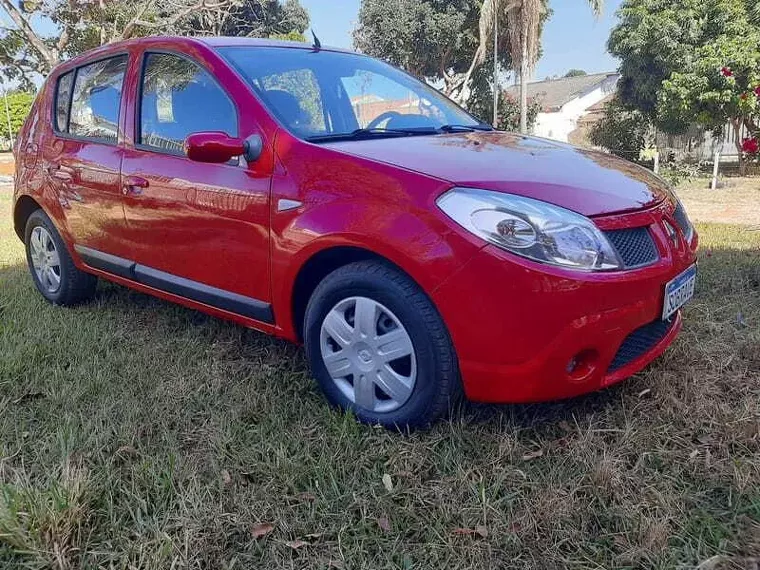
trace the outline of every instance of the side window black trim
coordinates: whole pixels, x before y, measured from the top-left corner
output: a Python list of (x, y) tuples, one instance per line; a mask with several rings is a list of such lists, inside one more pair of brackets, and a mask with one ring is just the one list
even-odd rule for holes
[[(117, 138), (116, 142), (106, 139), (94, 137), (88, 137), (70, 134), (68, 131), (70, 127), (71, 109), (73, 101), (74, 90), (78, 73), (81, 68), (86, 67), (99, 62), (126, 56), (126, 66), (122, 82), (126, 78), (131, 62), (131, 54), (127, 51), (119, 51), (96, 59), (86, 61), (60, 74), (56, 80), (53, 101), (51, 105), (51, 117), (52, 129), (55, 135), (65, 139), (83, 142), (91, 142), (111, 146), (119, 146), (120, 142), (120, 135), (124, 135), (121, 126), (121, 113), (124, 102), (124, 88), (120, 93), (117, 133)], [(70, 73), (73, 74), (71, 90), (69, 97), (68, 113), (66, 120), (66, 133), (57, 129), (57, 104), (58, 88), (60, 79)]]
[[(73, 89), (76, 76), (76, 68), (74, 68), (59, 75), (55, 82), (53, 102), (51, 106), (52, 115), (51, 119), (53, 131), (57, 134), (67, 135), (68, 134), (71, 111), (71, 106), (73, 98)], [(71, 85), (69, 89), (67, 109), (65, 120), (65, 130), (63, 131), (58, 128), (58, 104), (61, 80), (70, 75), (71, 77)]]
[(134, 148), (138, 150), (160, 154), (187, 158), (184, 151), (174, 151), (153, 146), (142, 143), (142, 111), (144, 79), (148, 61), (150, 55), (164, 55), (177, 57), (187, 61), (206, 73), (227, 98), (235, 112), (235, 124), (236, 136), (240, 136), (240, 110), (235, 100), (227, 89), (214, 74), (197, 60), (182, 53), (170, 50), (148, 48), (141, 54), (140, 72), (138, 82), (137, 98), (135, 105), (134, 128)]

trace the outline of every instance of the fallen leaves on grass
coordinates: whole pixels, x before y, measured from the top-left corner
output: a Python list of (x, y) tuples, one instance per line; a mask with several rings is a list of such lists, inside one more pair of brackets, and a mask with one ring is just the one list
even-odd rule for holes
[(542, 449), (539, 449), (523, 454), (522, 459), (524, 461), (529, 461), (543, 456), (544, 453)]
[(275, 528), (273, 524), (269, 523), (260, 523), (252, 526), (250, 533), (253, 538), (257, 539), (265, 536), (271, 533)]
[(393, 484), (392, 479), (390, 475), (386, 473), (382, 477), (382, 482), (387, 491), (390, 492), (393, 490)]
[(454, 529), (453, 534), (461, 536), (471, 536), (476, 535), (482, 538), (487, 538), (489, 534), (488, 530), (484, 525), (479, 525), (474, 528), (458, 528)]
[(291, 541), (285, 541), (285, 543), (284, 544), (295, 550), (303, 547), (308, 545), (309, 543), (305, 541), (301, 540), (295, 540)]
[(384, 516), (378, 519), (378, 526), (385, 532), (390, 532), (391, 528), (390, 522), (388, 518)]

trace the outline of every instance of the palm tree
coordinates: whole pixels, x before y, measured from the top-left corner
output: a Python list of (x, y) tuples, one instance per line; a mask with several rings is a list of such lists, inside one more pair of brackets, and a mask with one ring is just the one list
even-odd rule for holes
[[(496, 23), (501, 13), (506, 14), (511, 58), (516, 70), (519, 70), (520, 92), (520, 132), (527, 133), (527, 80), (538, 58), (540, 44), (541, 24), (548, 11), (548, 0), (484, 0), (481, 10), (480, 21), (480, 45), (479, 52), (484, 58), (488, 39), (495, 34)], [(604, 0), (587, 0), (595, 15), (599, 15), (603, 8)], [(494, 89), (499, 89), (495, 81)]]

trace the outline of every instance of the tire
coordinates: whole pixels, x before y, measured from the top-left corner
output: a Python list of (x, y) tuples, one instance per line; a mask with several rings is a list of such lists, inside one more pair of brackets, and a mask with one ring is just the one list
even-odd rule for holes
[(330, 403), (344, 410), (350, 410), (362, 423), (379, 424), (392, 429), (411, 429), (427, 427), (440, 417), (462, 393), (456, 356), (449, 334), (436, 308), (419, 286), (394, 267), (380, 261), (360, 261), (342, 267), (329, 274), (317, 287), (309, 300), (304, 319), (305, 349), (312, 373)]
[(55, 305), (68, 306), (74, 305), (90, 299), (94, 296), (97, 283), (96, 277), (77, 269), (60, 235), (44, 210), (38, 209), (29, 216), (25, 229), (25, 241), (28, 266), (36, 288), (46, 300)]

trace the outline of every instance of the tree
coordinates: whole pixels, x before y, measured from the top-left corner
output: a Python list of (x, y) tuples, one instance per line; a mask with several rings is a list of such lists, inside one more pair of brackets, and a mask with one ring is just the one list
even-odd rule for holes
[(621, 9), (621, 23), (613, 32), (609, 43), (611, 51), (622, 59), (621, 69), (620, 96), (623, 103), (641, 111), (653, 120), (661, 130), (678, 133), (694, 123), (721, 136), (727, 123), (734, 126), (736, 150), (742, 155), (744, 143), (741, 133), (743, 126), (751, 135), (758, 130), (756, 115), (760, 109), (756, 90), (760, 83), (760, 14), (755, 0), (626, 0)]
[(303, 35), (309, 24), (309, 13), (301, 6), (298, 0), (250, 0), (242, 1), (238, 0), (227, 10), (212, 10), (204, 11), (189, 20), (187, 29), (179, 31), (196, 35), (263, 37), (274, 37), (301, 40), (305, 39)]
[(45, 76), (61, 61), (99, 45), (143, 35), (160, 34), (202, 35), (223, 33), (231, 35), (249, 35), (264, 36), (293, 33), (302, 34), (308, 25), (308, 16), (297, 0), (288, 0), (284, 3), (274, 0), (133, 0), (52, 0), (34, 2), (13, 0), (0, 0), (0, 5), (10, 21), (0, 21), (0, 66), (5, 77), (17, 81), (24, 87), (31, 87), (39, 76)]
[[(509, 48), (511, 58), (519, 72), (520, 90), (520, 132), (527, 133), (527, 125), (528, 105), (527, 98), (527, 83), (529, 75), (537, 62), (540, 51), (540, 40), (543, 24), (549, 13), (546, 0), (503, 0), (497, 5), (498, 0), (484, 0), (482, 9), (484, 13), (498, 9), (505, 13), (509, 32)], [(587, 0), (596, 16), (602, 11), (603, 0)], [(497, 18), (489, 17), (485, 21), (493, 21)]]
[(585, 70), (573, 68), (568, 71), (563, 77), (566, 78), (576, 77), (589, 75), (588, 74)]
[[(479, 67), (487, 64), (492, 50), (488, 50), (488, 42), (494, 36), (481, 34), (481, 0), (363, 0), (360, 8), (358, 22), (353, 34), (355, 47), (364, 53), (384, 59), (406, 70), (416, 76), (434, 83), (441, 81), (444, 93), (461, 104), (467, 104), (472, 90), (472, 79)], [(509, 69), (511, 65), (504, 35), (499, 50), (499, 66), (504, 70)], [(506, 27), (506, 19), (499, 23)], [(489, 81), (482, 76), (480, 81)]]
[(609, 52), (621, 60), (618, 92), (622, 103), (638, 110), (655, 120), (658, 95), (663, 82), (676, 70), (682, 69), (693, 59), (695, 47), (701, 43), (705, 33), (700, 11), (706, 0), (624, 0), (617, 14), (620, 23), (612, 30), (608, 44)]
[[(7, 94), (7, 116), (6, 113), (6, 100), (0, 100), (0, 138), (8, 140), (14, 139), (20, 130), (27, 115), (33, 103), (34, 95), (27, 92), (15, 92)], [(8, 131), (8, 124), (10, 121), (10, 134)]]

